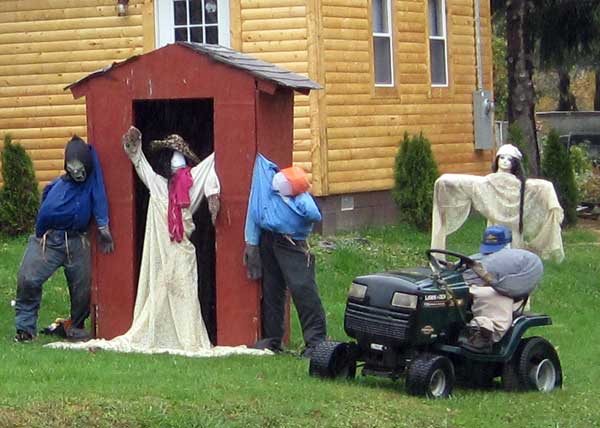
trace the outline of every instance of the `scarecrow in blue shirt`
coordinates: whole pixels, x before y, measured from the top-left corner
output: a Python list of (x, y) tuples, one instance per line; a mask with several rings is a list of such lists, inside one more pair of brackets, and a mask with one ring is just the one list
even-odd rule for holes
[[(284, 321), (286, 289), (290, 290), (293, 302), (297, 310), (306, 347), (302, 355), (309, 358), (316, 345), (326, 338), (326, 324), (325, 315), (316, 284), (314, 256), (309, 252), (307, 240), (315, 222), (321, 221), (321, 215), (313, 197), (308, 193), (309, 183), (305, 173), (297, 167), (291, 167), (280, 171), (277, 165), (259, 154), (255, 162), (245, 229), (245, 238), (246, 244), (244, 260), (249, 278), (254, 280), (262, 278), (262, 340), (256, 343), (255, 347), (281, 351), (284, 332)], [(287, 179), (293, 174), (301, 179), (296, 181)]]
[(87, 235), (87, 231), (92, 215), (98, 227), (99, 235), (98, 243), (102, 253), (113, 252), (114, 246), (109, 227), (108, 205), (101, 168), (94, 148), (86, 144), (81, 138), (74, 136), (67, 144), (65, 150), (65, 174), (52, 181), (44, 190), (35, 228), (35, 234), (30, 237), (19, 271), (17, 281), (17, 293), (15, 307), (16, 341), (21, 342), (31, 341), (36, 335), (38, 313), (42, 295), (42, 285), (59, 267), (63, 267), (69, 290), (71, 305), (67, 336), (74, 339), (89, 337), (82, 328), (90, 312), (91, 266), (90, 245)]

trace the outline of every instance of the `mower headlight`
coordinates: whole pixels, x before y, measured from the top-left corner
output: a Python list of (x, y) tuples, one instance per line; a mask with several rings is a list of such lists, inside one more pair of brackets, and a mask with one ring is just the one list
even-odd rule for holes
[(365, 297), (367, 290), (367, 286), (359, 284), (353, 283), (352, 283), (349, 291), (348, 296), (358, 300), (363, 300)]
[(392, 299), (391, 304), (393, 306), (411, 309), (417, 308), (418, 296), (395, 292)]

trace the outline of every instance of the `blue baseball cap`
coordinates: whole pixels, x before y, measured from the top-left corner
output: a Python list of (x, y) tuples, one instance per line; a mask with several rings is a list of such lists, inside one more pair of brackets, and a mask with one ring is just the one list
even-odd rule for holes
[(499, 225), (491, 226), (485, 229), (480, 247), (480, 253), (485, 254), (490, 254), (499, 251), (512, 241), (512, 233), (510, 228)]

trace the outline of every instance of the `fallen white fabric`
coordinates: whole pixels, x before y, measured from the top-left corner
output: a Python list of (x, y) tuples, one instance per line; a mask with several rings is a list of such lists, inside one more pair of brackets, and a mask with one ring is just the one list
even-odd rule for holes
[(546, 259), (564, 260), (564, 254), (560, 225), (563, 219), (563, 212), (551, 182), (539, 179), (528, 179), (526, 182), (523, 212), (523, 234), (519, 234), (520, 181), (512, 173), (498, 172), (483, 176), (461, 174), (445, 174), (437, 179), (434, 188), (431, 248), (446, 249), (446, 237), (460, 228), (467, 218), (472, 208), (481, 213), (487, 220), (489, 225), (503, 225), (511, 228), (513, 236), (512, 248), (520, 248), (529, 250)]
[(80, 343), (53, 343), (45, 346), (53, 348), (84, 349), (103, 349), (120, 352), (163, 353), (193, 357), (210, 357), (236, 354), (271, 355), (270, 351), (251, 349), (244, 346), (228, 347), (211, 345), (201, 313), (198, 297), (195, 246), (188, 240), (195, 228), (191, 215), (198, 207), (203, 197), (217, 194), (221, 191), (214, 167), (214, 153), (191, 170), (193, 185), (190, 190), (190, 208), (182, 210), (185, 234), (181, 242), (172, 242), (169, 237), (167, 218), (168, 196), (168, 184), (166, 179), (153, 171), (139, 146), (137, 151), (129, 155), (139, 177), (149, 190), (150, 194), (146, 223), (145, 237), (132, 325), (126, 333), (111, 340), (98, 339)]

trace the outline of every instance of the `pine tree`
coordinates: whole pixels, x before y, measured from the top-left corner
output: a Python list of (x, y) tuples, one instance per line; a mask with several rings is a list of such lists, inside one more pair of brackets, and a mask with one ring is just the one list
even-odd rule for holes
[(398, 150), (395, 160), (395, 169), (394, 173), (395, 181), (393, 196), (400, 212), (400, 218), (422, 229), (429, 229), (431, 222), (433, 199), (433, 191), (434, 183), (438, 176), (437, 166), (432, 152), (430, 142), (421, 134), (411, 137), (406, 132), (403, 141)]
[(13, 144), (10, 136), (6, 135), (4, 139), (4, 147), (1, 154), (2, 166), (1, 172), (3, 180), (3, 186), (0, 192), (0, 233), (11, 235), (17, 235), (30, 232), (33, 228), (39, 205), (40, 198), (37, 180), (35, 176), (32, 160), (20, 144)]
[(542, 172), (544, 176), (553, 183), (555, 189), (560, 203), (564, 211), (566, 225), (574, 225), (577, 221), (577, 215), (576, 210), (578, 198), (577, 188), (572, 163), (566, 146), (560, 143), (558, 131), (552, 129), (548, 135), (543, 151), (542, 164)]

